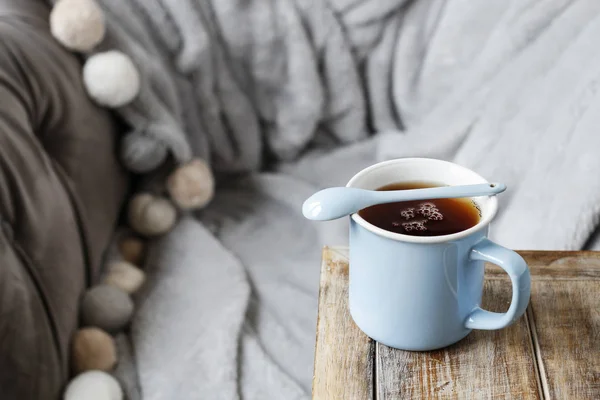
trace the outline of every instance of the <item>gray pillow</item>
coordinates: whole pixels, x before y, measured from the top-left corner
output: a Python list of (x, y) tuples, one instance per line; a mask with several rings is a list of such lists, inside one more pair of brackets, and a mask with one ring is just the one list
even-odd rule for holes
[(91, 103), (81, 83), (81, 64), (77, 57), (64, 49), (50, 36), (48, 23), (49, 7), (41, 0), (0, 0), (0, 399), (58, 399), (69, 375), (69, 348), (71, 335), (78, 326), (79, 300), (85, 288), (96, 281), (103, 252), (112, 234), (126, 193), (127, 177), (117, 160), (115, 145), (119, 129), (112, 115)]

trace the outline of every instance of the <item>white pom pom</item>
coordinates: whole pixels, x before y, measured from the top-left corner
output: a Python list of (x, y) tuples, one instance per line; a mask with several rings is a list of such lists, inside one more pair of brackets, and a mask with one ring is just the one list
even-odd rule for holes
[(109, 107), (120, 107), (132, 101), (138, 94), (140, 87), (140, 76), (135, 66), (128, 56), (118, 51), (109, 51), (101, 53), (95, 54), (87, 60), (83, 68), (83, 81), (90, 97), (101, 105)]
[(49, 20), (51, 33), (62, 45), (69, 49), (82, 52), (90, 50), (103, 40), (105, 29), (104, 17), (102, 11), (95, 1), (91, 0), (59, 0), (51, 11)]
[(68, 384), (64, 396), (64, 400), (123, 400), (123, 392), (117, 380), (107, 373), (100, 371), (88, 371), (77, 376)]

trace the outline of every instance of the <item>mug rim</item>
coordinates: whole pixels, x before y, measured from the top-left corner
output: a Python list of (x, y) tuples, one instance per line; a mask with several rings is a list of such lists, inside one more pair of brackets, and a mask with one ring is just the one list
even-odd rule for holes
[[(451, 234), (435, 236), (416, 236), (397, 233), (380, 228), (368, 222), (357, 213), (352, 214), (351, 218), (362, 227), (375, 234), (395, 241), (426, 244), (450, 242), (464, 238), (487, 227), (496, 214), (498, 206), (496, 196), (487, 196), (488, 200), (489, 213), (471, 228)], [(399, 164), (420, 161), (448, 164), (457, 167), (477, 176), (485, 182), (490, 182), (477, 173), (461, 165), (438, 159), (413, 157), (411, 158), (401, 158), (389, 160), (377, 163), (365, 168), (354, 175), (345, 186), (354, 188), (353, 183), (360, 178), (380, 168), (395, 164)], [(388, 182), (391, 184), (396, 182)]]

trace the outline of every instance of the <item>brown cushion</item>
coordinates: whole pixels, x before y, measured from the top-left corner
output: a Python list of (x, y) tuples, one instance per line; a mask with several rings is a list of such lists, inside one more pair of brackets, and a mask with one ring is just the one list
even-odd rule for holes
[(127, 177), (117, 160), (115, 146), (118, 127), (109, 112), (94, 105), (85, 94), (81, 79), (81, 62), (72, 54), (62, 48), (49, 34), (48, 20), (49, 8), (40, 0), (0, 0), (0, 399), (58, 399), (69, 373), (69, 344), (71, 336), (78, 324), (78, 307), (81, 294), (97, 277), (103, 251), (109, 241), (125, 196)]

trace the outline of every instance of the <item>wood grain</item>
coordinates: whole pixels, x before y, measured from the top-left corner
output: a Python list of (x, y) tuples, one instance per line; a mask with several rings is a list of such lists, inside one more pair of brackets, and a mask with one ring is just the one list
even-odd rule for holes
[[(542, 280), (593, 280), (600, 279), (600, 252), (584, 251), (518, 251), (519, 254), (525, 258), (530, 268), (532, 278), (537, 281)], [(497, 266), (488, 264), (486, 268), (486, 279), (493, 279), (498, 278), (506, 279), (506, 273)]]
[(348, 260), (346, 251), (325, 248), (323, 252), (323, 259), (319, 300), (319, 311), (317, 323), (317, 331), (313, 385), (313, 399), (324, 400), (354, 399), (359, 400), (368, 400), (373, 398), (374, 342), (360, 331), (352, 321), (347, 305), (348, 291)]
[(600, 399), (600, 280), (571, 280), (539, 281), (532, 282), (532, 295), (529, 313), (537, 338), (537, 358), (544, 373), (542, 378), (546, 399)]
[[(528, 262), (532, 275), (531, 301), (526, 315), (511, 327), (497, 331), (474, 331), (466, 338), (453, 346), (434, 352), (405, 352), (374, 343), (355, 326), (348, 311), (347, 298), (348, 273), (347, 248), (326, 249), (324, 253), (313, 386), (313, 399), (478, 399), (482, 398), (545, 399), (600, 399), (600, 252), (555, 252), (523, 251), (519, 252)], [(493, 311), (504, 312), (510, 301), (510, 284), (505, 273), (495, 266), (487, 266), (483, 306)]]
[[(534, 365), (532, 342), (526, 320), (522, 319), (517, 323), (506, 329), (494, 331), (474, 331), (462, 341), (445, 349), (428, 352), (410, 352), (393, 349), (381, 344), (377, 343), (377, 399), (471, 399), (492, 398), (539, 399), (538, 380)], [(510, 302), (510, 285), (508, 281), (494, 280), (485, 282), (483, 307), (492, 311), (505, 312)]]

